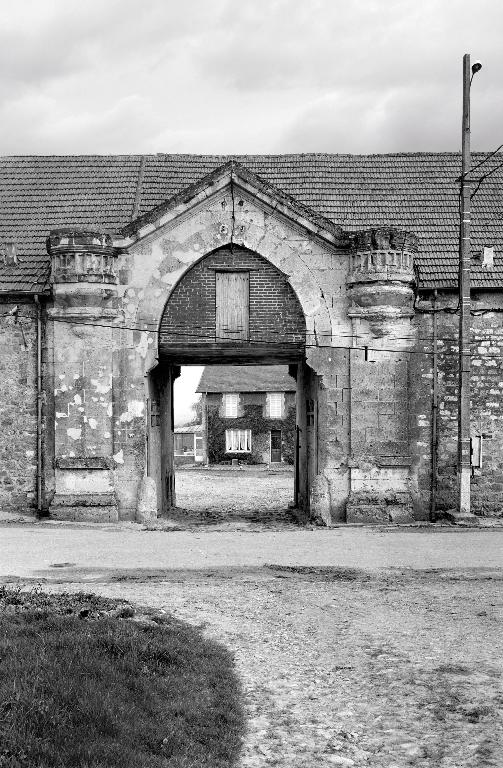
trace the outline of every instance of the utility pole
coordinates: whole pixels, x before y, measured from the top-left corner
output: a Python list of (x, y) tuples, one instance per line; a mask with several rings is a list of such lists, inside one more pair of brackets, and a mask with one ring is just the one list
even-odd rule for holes
[(460, 317), (459, 322), (459, 374), (458, 397), (458, 475), (459, 513), (463, 515), (470, 514), (471, 449), (470, 434), (470, 385), (471, 363), (470, 350), (471, 316), (470, 280), (471, 260), (470, 237), (470, 224), (471, 184), (467, 178), (471, 167), (470, 138), (470, 92), (472, 76), (482, 68), (480, 62), (475, 62), (472, 68), (470, 64), (470, 53), (463, 56), (463, 101), (462, 124), (462, 163), (460, 201), (461, 214), (460, 231), (459, 294)]
[(461, 192), (460, 252), (459, 275), (459, 304), (460, 308), (459, 331), (459, 373), (458, 396), (458, 476), (459, 510), (460, 514), (470, 514), (470, 491), (471, 469), (470, 442), (470, 375), (471, 371), (470, 348), (470, 314), (471, 310), (470, 291), (470, 273), (471, 263), (470, 240), (470, 198), (471, 188), (467, 176), (470, 171), (471, 160), (470, 145), (470, 81), (471, 77), (470, 54), (465, 54), (463, 58), (463, 97), (462, 120), (462, 153)]

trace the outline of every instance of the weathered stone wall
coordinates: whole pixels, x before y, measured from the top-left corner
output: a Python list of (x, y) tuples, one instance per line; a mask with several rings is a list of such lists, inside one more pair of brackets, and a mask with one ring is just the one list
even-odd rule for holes
[[(310, 357), (312, 368), (318, 374), (304, 377), (305, 391), (299, 390), (297, 395), (311, 398), (317, 406), (315, 443), (317, 448), (317, 462), (312, 472), (311, 495), (310, 502), (313, 515), (325, 524), (345, 520), (346, 504), (350, 490), (350, 461), (351, 447), (350, 438), (351, 416), (350, 402), (349, 367), (350, 352), (345, 338), (338, 344), (336, 339), (331, 349), (312, 349)], [(301, 449), (303, 444), (303, 437), (301, 432), (300, 439)]]
[[(496, 293), (480, 293), (472, 298), (471, 436), (483, 436), (483, 460), (481, 469), (474, 469), (471, 483), (472, 511), (480, 515), (499, 516), (503, 514), (503, 308), (503, 295)], [(458, 329), (457, 296), (440, 294), (437, 300), (438, 372), (438, 404), (437, 415), (438, 445), (437, 449), (438, 463), (436, 508), (440, 512), (457, 506), (458, 357)], [(431, 502), (431, 444), (433, 365), (432, 344), (432, 303), (421, 302), (417, 316), (419, 343), (414, 359), (414, 399), (411, 405), (414, 420), (413, 437), (417, 459), (416, 469), (421, 493), (421, 506), (426, 513)], [(421, 313), (421, 307), (429, 311)]]
[[(34, 510), (36, 505), (37, 441), (36, 334), (36, 306), (32, 303), (22, 303), (16, 301), (0, 301), (0, 511), (25, 513), (29, 510)], [(18, 307), (18, 321), (7, 314)]]
[(51, 516), (63, 519), (113, 521), (118, 519), (118, 508), (112, 473), (116, 462), (113, 425), (114, 394), (113, 390), (114, 370), (113, 366), (114, 348), (113, 326), (117, 316), (115, 260), (116, 254), (110, 236), (91, 232), (62, 230), (52, 230), (48, 239), (48, 245), (52, 260), (53, 304), (48, 310), (51, 339), (54, 410), (54, 492), (49, 507)]
[[(186, 346), (194, 329), (214, 334), (214, 269), (240, 267), (250, 271), (252, 336), (268, 343), (305, 339), (305, 361), (296, 353), (300, 464), (307, 469), (297, 498), (310, 501), (313, 514), (327, 523), (346, 518), (348, 507), (357, 520), (366, 497), (369, 520), (405, 519), (413, 505), (416, 518), (427, 518), (430, 505), (433, 359), (431, 347), (433, 316), (414, 303), (413, 237), (389, 228), (369, 229), (352, 238), (231, 169), (131, 226), (127, 238), (114, 241), (101, 233), (60, 231), (50, 238), (54, 286), (53, 304), (48, 310), (44, 355), (45, 419), (53, 426), (45, 441), (45, 488), (52, 513), (67, 518), (69, 506), (82, 519), (134, 519), (157, 482), (158, 508), (170, 506), (166, 488), (172, 482), (171, 389), (178, 360), (158, 345), (183, 325)], [(10, 504), (32, 503), (35, 481), (35, 406), (34, 306), (21, 305), (31, 320), (25, 320), (26, 354), (20, 332), (12, 318), (3, 318), (0, 339), (3, 396), (2, 409), (0, 500)], [(473, 477), (473, 508), (484, 514), (500, 514), (503, 502), (503, 428), (500, 414), (503, 298), (495, 293), (474, 297), (472, 381), (472, 429), (484, 438), (483, 467)], [(438, 296), (438, 332), (438, 509), (455, 506), (457, 409), (457, 316), (456, 297)], [(152, 424), (153, 407), (159, 408), (160, 422)]]
[(350, 454), (351, 492), (346, 511), (347, 519), (352, 522), (409, 522), (413, 520), (413, 484), (410, 472), (409, 423), (409, 367), (410, 349), (414, 344), (413, 310), (414, 286), (413, 255), (418, 247), (414, 235), (384, 228), (358, 232), (356, 252), (352, 258), (352, 268), (348, 280), (348, 292), (353, 302), (349, 313), (353, 321), (354, 347), (350, 352), (349, 367)]
[[(64, 258), (65, 240), (54, 240), (55, 272), (58, 281), (54, 309), (54, 353), (56, 404), (56, 496), (69, 495), (65, 477), (70, 477), (81, 498), (90, 489), (91, 477), (103, 479), (102, 497), (111, 494), (120, 518), (135, 518), (147, 472), (156, 479), (166, 509), (173, 477), (166, 446), (170, 444), (170, 398), (167, 372), (180, 362), (161, 341), (179, 327), (181, 311), (186, 335), (197, 329), (214, 331), (214, 269), (239, 266), (250, 271), (251, 332), (267, 343), (267, 356), (278, 342), (305, 339), (305, 362), (297, 362), (297, 383), (300, 465), (304, 472), (296, 495), (302, 508), (311, 503), (314, 513), (327, 523), (344, 518), (347, 499), (363, 490), (390, 502), (389, 491), (399, 486), (409, 498), (409, 455), (402, 456), (409, 434), (406, 420), (408, 377), (404, 344), (399, 338), (409, 329), (413, 294), (412, 240), (391, 230), (370, 230), (362, 235), (357, 249), (337, 231), (327, 231), (275, 200), (267, 200), (264, 191), (247, 188), (247, 182), (226, 176), (149, 221), (126, 240), (110, 244), (106, 238), (92, 234), (74, 237), (70, 261)], [(159, 402), (162, 428), (151, 426), (149, 403)], [(358, 356), (366, 341), (374, 356), (360, 362)], [(380, 380), (375, 399), (370, 365)], [(76, 368), (77, 358), (84, 361), (85, 372)], [(70, 321), (65, 338), (62, 331), (63, 321)], [(94, 414), (100, 407), (103, 423)], [(82, 378), (82, 392), (74, 389)]]
[(351, 487), (355, 518), (364, 522), (381, 521), (410, 521), (411, 485), (409, 471), (410, 461), (408, 411), (409, 405), (409, 356), (407, 351), (396, 352), (376, 349), (356, 349), (351, 351)]

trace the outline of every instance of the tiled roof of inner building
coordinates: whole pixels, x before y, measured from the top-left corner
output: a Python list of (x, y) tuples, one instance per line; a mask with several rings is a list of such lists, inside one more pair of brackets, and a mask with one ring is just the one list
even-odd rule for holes
[[(375, 226), (390, 225), (407, 229), (419, 236), (418, 264), (421, 283), (424, 287), (454, 287), (457, 281), (458, 217), (458, 186), (455, 181), (460, 172), (460, 155), (456, 153), (404, 153), (381, 155), (340, 155), (324, 154), (217, 156), (201, 155), (53, 156), (15, 156), (0, 158), (0, 242), (15, 241), (18, 247), (19, 264), (6, 268), (0, 260), (0, 290), (42, 290), (47, 281), (49, 266), (44, 242), (50, 229), (59, 226), (91, 227), (116, 234), (136, 216), (144, 214), (232, 159), (322, 216), (349, 231)], [(485, 245), (495, 246), (495, 268), (489, 272), (474, 265), (472, 281), (475, 287), (503, 287), (503, 167), (484, 180), (473, 200), (473, 250), (479, 250)], [(478, 173), (490, 171), (502, 161), (499, 152)], [(484, 156), (474, 153), (473, 165)]]
[(263, 366), (259, 365), (253, 366), (212, 365), (204, 367), (196, 392), (208, 392), (215, 393), (228, 392), (275, 392), (296, 391), (296, 381), (288, 374), (288, 366), (277, 365)]

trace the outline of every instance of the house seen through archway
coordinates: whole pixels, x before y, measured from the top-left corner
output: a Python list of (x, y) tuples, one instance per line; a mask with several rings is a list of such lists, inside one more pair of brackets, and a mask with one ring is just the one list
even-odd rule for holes
[[(208, 254), (187, 271), (170, 296), (161, 319), (159, 338), (159, 364), (150, 374), (150, 394), (149, 475), (161, 474), (159, 506), (164, 516), (192, 522), (290, 522), (307, 515), (309, 506), (309, 476), (316, 473), (316, 377), (305, 363), (305, 320), (299, 301), (284, 275), (262, 257), (243, 248), (225, 247)], [(192, 414), (183, 411), (189, 393), (194, 391), (198, 401)]]

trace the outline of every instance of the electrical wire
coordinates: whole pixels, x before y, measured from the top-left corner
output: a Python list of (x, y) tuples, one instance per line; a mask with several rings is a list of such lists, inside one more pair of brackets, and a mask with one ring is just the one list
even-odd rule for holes
[(478, 163), (470, 168), (471, 169), (464, 174), (461, 174), (456, 180), (456, 182), (460, 182), (467, 176), (471, 173), (479, 168), (496, 154), (503, 148), (503, 144), (500, 144), (494, 151), (490, 153)]
[(478, 181), (477, 185), (474, 191), (471, 193), (470, 198), (471, 199), (476, 195), (483, 181), (490, 177), (495, 171), (502, 167), (503, 167), (503, 162), (484, 175), (477, 180), (472, 180), (474, 181)]
[[(251, 346), (258, 345), (270, 347), (284, 347), (287, 343), (308, 348), (330, 349), (336, 351), (356, 351), (385, 353), (392, 353), (396, 355), (428, 355), (433, 354), (431, 350), (406, 349), (400, 350), (393, 348), (381, 347), (363, 343), (359, 346), (350, 345), (312, 343), (301, 341), (285, 342), (284, 340), (276, 342), (266, 338), (256, 338), (245, 342)], [(72, 325), (77, 325), (89, 327), (98, 327), (119, 330), (128, 330), (142, 332), (159, 333), (145, 328), (138, 327), (72, 320), (65, 318), (51, 318), (55, 322), (60, 322)], [(191, 339), (217, 343), (221, 341), (229, 343), (228, 337), (217, 337), (214, 333), (206, 334), (200, 332), (195, 334), (183, 329), (178, 331), (171, 329), (167, 335), (182, 340)], [(503, 360), (503, 355), (490, 353), (470, 353), (470, 357), (478, 358)], [(451, 337), (437, 338), (437, 342), (457, 345), (457, 339)], [(456, 350), (439, 350), (437, 354), (447, 356), (458, 356), (460, 351)], [(339, 340), (345, 338), (365, 338), (359, 335), (337, 335), (325, 334)], [(393, 339), (414, 342), (419, 341), (418, 337), (392, 337)], [(423, 341), (431, 342), (431, 337), (421, 337)], [(471, 343), (480, 345), (482, 340), (478, 340)]]
[[(98, 327), (156, 334), (164, 332), (158, 330), (158, 324), (147, 324), (143, 326), (135, 325), (127, 325), (112, 323), (104, 323), (90, 322), (84, 318), (80, 320), (61, 317), (52, 317), (51, 321), (75, 325), (80, 325), (90, 327)], [(190, 330), (182, 326), (171, 328), (166, 332), (171, 335), (198, 339), (202, 337), (210, 340), (229, 341), (228, 337), (216, 337), (213, 331), (207, 332), (213, 326), (205, 326), (192, 324)], [(349, 339), (366, 339), (367, 335), (356, 333), (338, 333), (318, 331), (314, 333), (306, 333), (307, 336), (314, 336), (324, 338)], [(268, 339), (255, 338), (254, 342), (261, 343), (265, 342), (275, 344), (280, 344), (284, 343), (285, 332), (272, 329), (267, 331)], [(387, 337), (391, 340), (398, 341), (431, 341), (431, 336), (421, 336), (414, 334), (403, 336), (394, 334)], [(475, 310), (470, 311), (473, 316), (479, 316), (487, 314), (503, 313), (503, 306), (489, 309)], [(424, 310), (425, 313), (435, 313), (443, 311), (447, 313), (454, 314), (456, 310), (452, 307), (436, 310)], [(453, 337), (449, 336), (440, 336), (436, 338), (440, 342), (452, 343)], [(25, 320), (31, 322), (32, 318), (27, 315), (18, 315), (18, 320)], [(281, 336), (282, 340), (277, 342), (269, 340), (271, 335)], [(3, 313), (0, 317), (14, 317), (13, 313)], [(327, 347), (331, 345), (323, 345)]]

